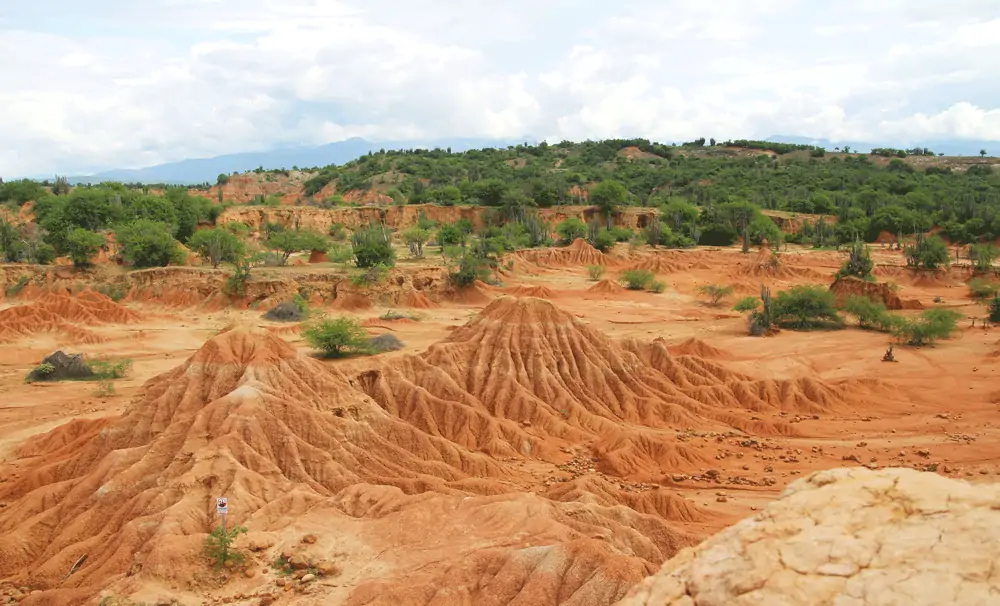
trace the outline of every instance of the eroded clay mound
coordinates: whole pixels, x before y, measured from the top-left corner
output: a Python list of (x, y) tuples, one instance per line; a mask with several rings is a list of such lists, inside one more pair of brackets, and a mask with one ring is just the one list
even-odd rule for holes
[(75, 295), (64, 293), (46, 293), (30, 303), (0, 310), (0, 342), (7, 342), (39, 333), (55, 333), (72, 342), (94, 343), (100, 342), (102, 338), (80, 325), (97, 325), (111, 323), (131, 323), (139, 320), (138, 314), (101, 294), (87, 290)]
[(830, 291), (834, 293), (838, 306), (842, 306), (850, 296), (864, 296), (874, 301), (884, 303), (887, 309), (891, 310), (912, 309), (918, 309), (922, 307), (919, 301), (903, 301), (893, 289), (886, 283), (870, 282), (854, 277), (836, 279), (830, 287)]
[(603, 279), (587, 289), (587, 292), (592, 294), (607, 295), (620, 295), (625, 293), (627, 290), (615, 281), (607, 279)]
[[(695, 356), (710, 359), (723, 359), (731, 357), (728, 353), (713, 346), (697, 338), (692, 337), (674, 345), (668, 345), (667, 348), (670, 353), (680, 356)], [(657, 341), (662, 341), (658, 338)]]
[(782, 381), (756, 380), (701, 357), (672, 355), (663, 343), (616, 342), (541, 299), (502, 297), (485, 308), (480, 315), (422, 354), (397, 357), (379, 371), (368, 372), (361, 387), (387, 410), (428, 432), (496, 456), (529, 456), (558, 461), (560, 447), (588, 442), (601, 452), (599, 470), (620, 475), (697, 466), (706, 463), (705, 455), (676, 441), (669, 429), (692, 427), (794, 436), (796, 430), (783, 420), (755, 421), (751, 412), (827, 413), (864, 397), (854, 389), (807, 379)]
[(516, 252), (513, 256), (538, 266), (558, 267), (571, 266), (604, 265), (612, 264), (612, 257), (599, 251), (583, 239), (578, 238), (568, 246), (557, 248), (532, 249)]
[(664, 565), (660, 571), (637, 586), (618, 606), (745, 606), (765, 604), (843, 604), (935, 606), (944, 604), (995, 605), (1000, 595), (1000, 579), (993, 570), (1000, 559), (1000, 487), (968, 484), (931, 473), (904, 469), (872, 470), (852, 468), (822, 471), (789, 485), (782, 497), (759, 514), (725, 530), (695, 548), (684, 551)]
[[(411, 493), (435, 488), (447, 491), (447, 484), (473, 477), (506, 477), (511, 471), (493, 459), (415, 429), (389, 415), (321, 363), (298, 354), (296, 349), (271, 333), (237, 327), (212, 338), (182, 366), (148, 381), (121, 417), (102, 421), (73, 421), (27, 443), (19, 450), (18, 472), (0, 469), (10, 481), (0, 484), (0, 533), (0, 578), (20, 575), (43, 587), (53, 587), (84, 552), (88, 560), (65, 586), (80, 587), (99, 583), (132, 567), (134, 554), (160, 550), (183, 559), (194, 544), (194, 552), (211, 520), (209, 506), (222, 493), (240, 504), (244, 520), (282, 495), (307, 500), (330, 496), (351, 485), (366, 482), (396, 486)], [(186, 548), (171, 551), (188, 540)]]

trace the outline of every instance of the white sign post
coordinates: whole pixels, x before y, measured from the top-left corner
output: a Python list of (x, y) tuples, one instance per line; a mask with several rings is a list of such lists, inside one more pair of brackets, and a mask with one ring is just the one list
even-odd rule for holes
[(228, 511), (228, 497), (219, 497), (216, 499), (217, 503), (217, 513), (222, 519), (222, 523), (224, 534), (227, 532), (226, 524)]

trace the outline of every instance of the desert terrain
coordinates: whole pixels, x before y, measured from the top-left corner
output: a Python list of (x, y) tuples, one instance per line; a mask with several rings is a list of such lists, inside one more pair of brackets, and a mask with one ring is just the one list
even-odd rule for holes
[[(452, 287), (433, 247), (422, 260), (401, 260), (382, 285), (354, 287), (340, 264), (296, 254), (288, 267), (260, 269), (240, 300), (220, 295), (223, 270), (185, 266), (131, 272), (106, 263), (83, 273), (67, 267), (2, 266), (3, 283), (23, 286), (0, 306), (0, 596), (25, 604), (612, 604), (680, 551), (765, 508), (788, 484), (820, 469), (905, 467), (974, 482), (996, 482), (1000, 467), (1000, 332), (971, 322), (985, 315), (965, 286), (970, 270), (960, 264), (935, 272), (908, 269), (901, 252), (873, 245), (877, 279), (893, 284), (907, 315), (938, 306), (962, 313), (957, 334), (930, 347), (895, 347), (895, 364), (880, 361), (892, 337), (855, 327), (749, 337), (745, 315), (731, 309), (738, 297), (805, 284), (829, 285), (847, 253), (787, 245), (778, 266), (763, 264), (767, 249), (741, 253), (739, 246), (666, 250), (620, 244), (604, 254), (579, 239), (569, 246), (510, 252), (502, 261), (498, 284)], [(370, 335), (393, 334), (404, 344), (400, 351), (335, 360), (319, 359), (300, 335), (301, 324), (267, 321), (262, 313), (297, 294), (308, 299), (310, 313), (357, 317)], [(57, 349), (95, 359), (131, 359), (132, 371), (105, 387), (78, 381), (26, 383), (27, 374)], [(214, 569), (201, 552), (206, 535), (217, 524), (216, 497), (228, 497), (228, 523), (248, 528), (234, 543), (246, 556), (244, 564)], [(626, 290), (617, 277), (629, 268), (647, 268), (667, 285), (662, 293)], [(713, 306), (698, 289), (705, 284), (733, 284), (734, 294)], [(95, 290), (110, 284), (128, 293), (117, 302)], [(601, 280), (588, 277), (590, 265), (606, 266)]]

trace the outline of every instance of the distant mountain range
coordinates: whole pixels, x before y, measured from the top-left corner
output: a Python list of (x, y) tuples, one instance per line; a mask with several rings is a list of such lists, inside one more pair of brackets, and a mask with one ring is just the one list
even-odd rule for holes
[(387, 141), (375, 142), (357, 138), (314, 147), (299, 147), (278, 149), (266, 151), (223, 155), (210, 158), (190, 159), (137, 169), (121, 169), (68, 178), (72, 183), (98, 183), (104, 181), (181, 184), (215, 183), (219, 174), (250, 171), (259, 167), (267, 169), (324, 167), (333, 164), (342, 164), (373, 151), (385, 150), (451, 148), (454, 152), (487, 147), (505, 147), (522, 143), (535, 143), (529, 140), (510, 141), (504, 140), (461, 139), (432, 141)]
[[(295, 147), (256, 152), (223, 155), (210, 158), (190, 159), (143, 168), (112, 170), (85, 176), (70, 177), (72, 183), (95, 183), (106, 181), (181, 184), (215, 183), (218, 175), (250, 171), (260, 166), (268, 169), (317, 167), (345, 163), (370, 152), (380, 150), (450, 148), (454, 151), (491, 147), (505, 147), (522, 143), (538, 143), (532, 140), (516, 140), (459, 139), (432, 141), (387, 141), (375, 142), (356, 138), (315, 147)], [(977, 156), (982, 148), (992, 155), (1000, 154), (1000, 141), (960, 140), (919, 141), (905, 144), (888, 142), (834, 141), (796, 136), (775, 135), (766, 139), (775, 142), (815, 145), (831, 150), (849, 145), (852, 151), (867, 152), (874, 148), (885, 147), (910, 149), (916, 147), (924, 147), (949, 156)]]

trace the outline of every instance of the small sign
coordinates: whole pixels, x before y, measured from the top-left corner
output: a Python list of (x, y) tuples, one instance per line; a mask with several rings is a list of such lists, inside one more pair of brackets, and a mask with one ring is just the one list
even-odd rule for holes
[(228, 514), (228, 498), (224, 497), (219, 497), (221, 498), (217, 498), (217, 515), (224, 515)]

